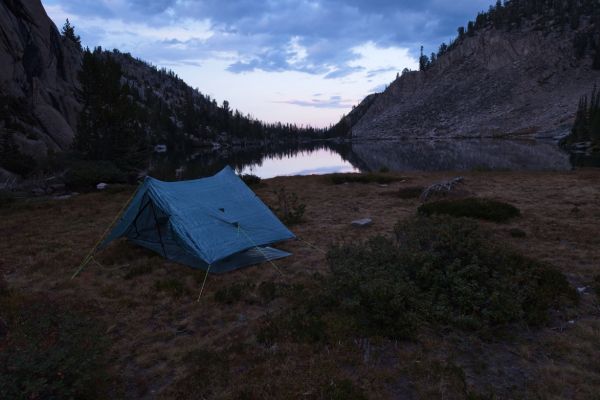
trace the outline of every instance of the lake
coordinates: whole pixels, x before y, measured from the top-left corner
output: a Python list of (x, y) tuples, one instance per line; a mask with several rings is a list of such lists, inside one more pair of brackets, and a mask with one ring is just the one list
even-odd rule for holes
[(189, 154), (167, 153), (154, 155), (151, 166), (151, 175), (163, 180), (191, 179), (211, 175), (229, 164), (239, 173), (256, 175), (262, 178), (271, 178), (277, 176), (323, 174), (342, 172), (356, 172), (377, 171), (384, 168), (394, 171), (434, 171), (505, 170), (562, 171), (578, 166), (600, 167), (600, 155), (571, 154), (563, 150), (553, 141), (489, 139), (447, 140), (375, 141), (344, 143), (318, 142), (290, 145), (274, 145), (253, 148), (204, 150)]

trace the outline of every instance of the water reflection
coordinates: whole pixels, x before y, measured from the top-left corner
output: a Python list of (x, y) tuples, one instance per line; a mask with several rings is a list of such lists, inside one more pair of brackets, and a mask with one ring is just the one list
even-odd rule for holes
[(188, 179), (211, 175), (228, 165), (242, 173), (251, 173), (264, 178), (285, 175), (303, 175), (342, 172), (375, 171), (385, 167), (395, 171), (482, 170), (568, 170), (575, 166), (600, 166), (600, 157), (593, 158), (569, 154), (558, 147), (554, 142), (526, 140), (488, 140), (383, 141), (344, 143), (320, 142), (272, 145), (253, 148), (206, 150), (190, 154), (157, 154), (151, 164), (151, 175), (163, 180)]

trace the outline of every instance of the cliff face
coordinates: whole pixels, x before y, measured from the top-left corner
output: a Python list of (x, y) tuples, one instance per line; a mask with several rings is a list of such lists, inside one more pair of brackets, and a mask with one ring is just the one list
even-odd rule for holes
[(62, 37), (56, 27), (47, 15), (39, 0), (3, 0), (0, 4), (0, 135), (10, 135), (20, 151), (35, 158), (44, 158), (49, 151), (58, 151), (67, 149), (74, 137), (79, 109), (77, 73), (80, 65), (81, 52), (76, 44)]
[(466, 36), (449, 51), (437, 59), (427, 70), (405, 73), (380, 94), (360, 119), (351, 128), (351, 137), (359, 139), (421, 137), (486, 137), (512, 135), (545, 136), (565, 135), (570, 129), (580, 97), (588, 93), (596, 80), (600, 80), (600, 71), (593, 70), (591, 54), (577, 59), (573, 43), (578, 32), (593, 32), (596, 28), (590, 18), (583, 18), (577, 31), (564, 27), (553, 29), (539, 29), (533, 20), (517, 29), (508, 30), (489, 27), (476, 32), (473, 36)]

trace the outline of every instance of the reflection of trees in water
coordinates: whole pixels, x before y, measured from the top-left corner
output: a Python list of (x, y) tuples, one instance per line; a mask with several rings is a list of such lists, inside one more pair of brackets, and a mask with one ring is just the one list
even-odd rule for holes
[[(425, 141), (339, 143), (324, 141), (318, 141), (306, 143), (276, 143), (261, 147), (251, 147), (201, 151), (193, 154), (175, 153), (156, 155), (152, 162), (151, 175), (160, 179), (169, 180), (175, 179), (177, 169), (183, 167), (180, 179), (191, 179), (214, 174), (228, 164), (238, 172), (249, 166), (262, 166), (264, 159), (283, 159), (320, 150), (332, 151), (361, 171), (372, 171), (385, 167), (398, 171), (421, 170), (427, 171), (440, 170), (500, 169), (513, 170), (560, 170), (569, 169), (571, 165), (582, 166), (600, 166), (600, 156), (595, 157), (569, 156), (553, 143), (529, 141), (503, 140), (463, 140), (429, 141)], [(319, 166), (306, 165), (311, 168)]]
[(176, 176), (176, 169), (183, 168), (181, 179), (191, 179), (212, 175), (228, 165), (237, 171), (241, 171), (248, 166), (262, 166), (263, 161), (267, 158), (283, 159), (295, 156), (302, 153), (308, 153), (320, 150), (329, 150), (339, 153), (343, 159), (352, 163), (348, 155), (351, 151), (351, 146), (347, 144), (340, 144), (323, 141), (315, 141), (304, 143), (290, 143), (284, 144), (276, 143), (260, 147), (248, 147), (199, 151), (192, 154), (181, 153), (175, 152), (155, 155), (150, 167), (152, 176), (164, 180), (174, 180)]

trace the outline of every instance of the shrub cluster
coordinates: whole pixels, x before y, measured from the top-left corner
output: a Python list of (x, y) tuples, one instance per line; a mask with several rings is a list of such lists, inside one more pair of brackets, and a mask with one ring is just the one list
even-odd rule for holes
[(463, 198), (465, 199), (441, 200), (424, 204), (418, 208), (418, 212), (426, 216), (439, 215), (447, 215), (455, 217), (464, 217), (480, 219), (497, 222), (504, 222), (521, 214), (519, 209), (510, 204), (490, 199), (482, 198)]
[(327, 255), (332, 274), (324, 280), (320, 293), (305, 296), (287, 313), (266, 322), (257, 339), (267, 343), (284, 336), (296, 341), (313, 342), (352, 335), (379, 336), (391, 338), (411, 338), (424, 326), (452, 328), (476, 332), (483, 335), (491, 335), (505, 331), (507, 327), (517, 324), (540, 326), (549, 320), (549, 309), (577, 301), (576, 291), (569, 285), (564, 275), (552, 267), (522, 256), (489, 240), (474, 221), (447, 217), (419, 217), (396, 226), (395, 239), (376, 237), (362, 244), (343, 245), (332, 248)]
[(240, 177), (246, 185), (250, 186), (254, 186), (260, 184), (261, 182), (261, 178), (255, 175), (251, 174), (242, 174), (244, 175), (240, 175)]
[(99, 183), (123, 183), (127, 182), (127, 174), (117, 167), (114, 163), (107, 161), (82, 161), (75, 161), (70, 167), (65, 177), (65, 183), (72, 189), (80, 189), (78, 190), (93, 189)]
[(296, 193), (286, 191), (285, 187), (282, 187), (275, 191), (277, 198), (277, 207), (275, 210), (282, 222), (288, 225), (293, 225), (302, 222), (306, 207), (305, 203), (301, 203)]

